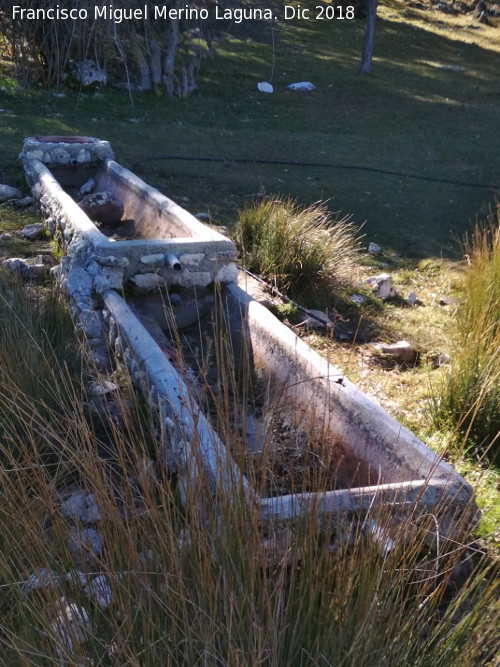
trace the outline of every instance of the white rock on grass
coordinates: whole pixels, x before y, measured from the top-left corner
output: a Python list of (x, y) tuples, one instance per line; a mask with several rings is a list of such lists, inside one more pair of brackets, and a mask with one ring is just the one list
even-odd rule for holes
[(383, 343), (376, 343), (372, 344), (372, 347), (385, 357), (391, 359), (398, 364), (414, 364), (417, 359), (417, 353), (411, 344), (404, 340), (389, 344)]
[(397, 292), (393, 285), (392, 278), (387, 274), (384, 273), (377, 276), (366, 279), (365, 283), (369, 285), (373, 288), (373, 295), (381, 299), (386, 299), (397, 296)]
[(51, 586), (56, 586), (58, 583), (58, 578), (52, 571), (46, 568), (39, 568), (31, 573), (28, 579), (20, 584), (21, 591), (25, 594), (27, 594), (31, 591), (35, 590), (39, 590), (42, 588), (47, 588)]
[(311, 91), (315, 90), (315, 86), (313, 83), (306, 81), (301, 81), (303, 82), (298, 82), (292, 83), (287, 86), (287, 89), (293, 91)]
[(352, 294), (354, 295), (349, 296), (349, 301), (356, 304), (361, 305), (366, 303), (366, 298), (362, 295), (356, 294)]
[(408, 294), (407, 299), (406, 299), (408, 304), (413, 306), (414, 305), (415, 305), (417, 301), (417, 297), (415, 293), (416, 292), (410, 291)]
[(368, 246), (368, 253), (371, 254), (376, 254), (381, 252), (381, 247), (377, 244), (374, 242), (370, 242)]
[(272, 94), (273, 92), (273, 87), (270, 83), (266, 82), (258, 82), (257, 85), (258, 90), (263, 93)]
[(17, 200), (21, 199), (23, 195), (18, 189), (4, 184), (0, 184), (0, 203), (5, 202), (11, 200)]

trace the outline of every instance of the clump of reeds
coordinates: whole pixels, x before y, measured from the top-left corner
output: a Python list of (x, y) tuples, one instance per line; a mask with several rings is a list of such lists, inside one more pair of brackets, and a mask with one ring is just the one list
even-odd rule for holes
[(271, 197), (239, 210), (239, 219), (234, 231), (234, 239), (241, 254), (245, 268), (257, 273), (281, 291), (294, 298), (305, 300), (309, 304), (316, 298), (327, 295), (351, 278), (357, 264), (358, 254), (357, 229), (348, 216), (340, 219), (331, 214), (324, 203), (317, 203), (303, 208), (292, 200)]
[[(358, 516), (321, 516), (316, 508), (291, 524), (262, 518), (259, 504), (206, 484), (203, 475), (189, 475), (182, 504), (179, 500), (176, 473), (163, 467), (162, 440), (153, 416), (123, 377), (122, 389), (107, 399), (110, 418), (107, 428), (98, 429), (81, 404), (89, 400), (66, 372), (59, 381), (69, 401), (47, 406), (41, 418), (35, 393), (27, 400), (19, 387), (10, 385), (12, 410), (18, 404), (23, 446), (14, 458), (9, 440), (0, 440), (3, 465), (0, 469), (1, 506), (0, 519), (0, 635), (2, 664), (121, 665), (357, 665), (478, 665), (493, 660), (498, 647), (498, 564), (466, 545), (444, 539), (431, 516), (408, 516), (397, 522), (391, 512), (374, 507)], [(61, 501), (75, 489), (92, 495), (98, 510), (90, 523), (62, 515)], [(221, 385), (212, 394), (218, 420), (230, 430), (235, 416), (227, 414), (229, 394)], [(85, 545), (75, 550), (74, 532), (93, 529), (101, 542), (93, 553)], [(365, 527), (371, 519), (395, 542), (391, 551)], [(60, 452), (60, 461), (47, 463), (39, 453), (48, 447)], [(34, 347), (45, 337), (32, 322), (27, 324)], [(214, 358), (228, 356), (222, 343)], [(12, 342), (11, 353), (26, 353)]]
[(495, 216), (491, 214), (486, 224), (476, 226), (471, 236), (466, 238), (464, 244), (466, 259), (463, 283), (463, 302), (458, 309), (455, 321), (456, 331), (456, 341), (452, 367), (445, 383), (437, 414), (440, 419), (448, 419), (464, 433), (478, 450), (486, 454), (493, 461), (500, 450), (500, 225), (500, 208)]

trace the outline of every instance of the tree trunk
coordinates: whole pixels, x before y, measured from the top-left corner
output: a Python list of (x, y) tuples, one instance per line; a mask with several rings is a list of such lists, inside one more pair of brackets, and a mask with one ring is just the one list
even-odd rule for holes
[(138, 69), (140, 77), (140, 81), (139, 85), (141, 91), (149, 91), (151, 88), (151, 79), (150, 70), (145, 58), (143, 51), (140, 45), (136, 34), (132, 32), (132, 37), (131, 42), (134, 59)]
[(149, 41), (150, 65), (152, 79), (153, 89), (156, 94), (160, 94), (163, 92), (162, 85), (162, 53), (160, 45), (155, 39), (151, 38)]
[(371, 67), (373, 47), (375, 26), (375, 22), (378, 0), (369, 0), (368, 4), (366, 26), (361, 63), (359, 71), (362, 74), (366, 74), (370, 72)]
[[(170, 20), (166, 38), (166, 51), (163, 68), (163, 82), (168, 96), (173, 96), (175, 92), (175, 80), (174, 76), (175, 63), (175, 59), (179, 38), (179, 20)], [(179, 3), (175, 3), (174, 7), (177, 8)]]

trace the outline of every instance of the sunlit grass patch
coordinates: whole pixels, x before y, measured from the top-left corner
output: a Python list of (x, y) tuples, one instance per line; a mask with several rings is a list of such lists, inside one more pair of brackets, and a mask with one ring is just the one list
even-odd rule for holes
[(244, 267), (259, 274), (277, 288), (294, 298), (301, 299), (310, 305), (316, 301), (332, 301), (334, 289), (346, 284), (354, 275), (358, 262), (359, 243), (356, 237), (357, 230), (348, 216), (341, 219), (332, 216), (322, 202), (303, 208), (290, 199), (284, 200), (277, 197), (270, 197), (240, 210), (239, 220), (232, 234), (242, 257)]

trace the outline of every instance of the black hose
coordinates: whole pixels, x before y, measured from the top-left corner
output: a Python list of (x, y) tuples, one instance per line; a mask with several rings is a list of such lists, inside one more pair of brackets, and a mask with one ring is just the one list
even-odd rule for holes
[(325, 168), (347, 170), (355, 170), (369, 172), (384, 175), (402, 177), (417, 180), (466, 187), (478, 188), (492, 190), (498, 190), (500, 186), (488, 184), (458, 181), (389, 170), (359, 165), (349, 165), (334, 163), (311, 162), (246, 158), (224, 158), (183, 156), (156, 156), (144, 158), (137, 161), (130, 167), (132, 171), (139, 165), (146, 162), (158, 160), (177, 160), (207, 162), (242, 164), (266, 164), (282, 166), (289, 166), (315, 168)]

